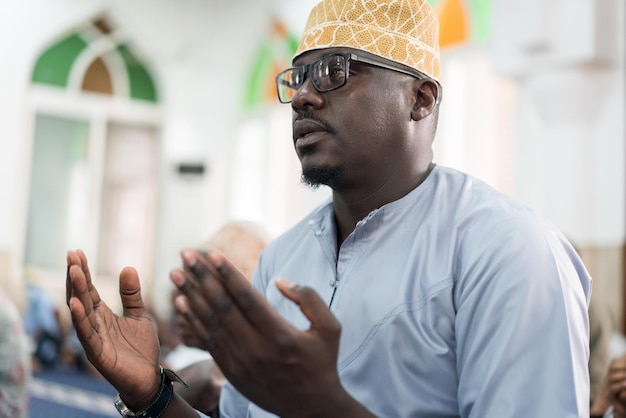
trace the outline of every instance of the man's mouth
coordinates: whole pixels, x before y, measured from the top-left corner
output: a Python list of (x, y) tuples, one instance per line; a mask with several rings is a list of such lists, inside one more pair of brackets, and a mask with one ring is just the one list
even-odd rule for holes
[(293, 141), (299, 146), (304, 146), (316, 141), (320, 137), (328, 133), (327, 128), (317, 122), (310, 119), (302, 119), (294, 122), (293, 125)]

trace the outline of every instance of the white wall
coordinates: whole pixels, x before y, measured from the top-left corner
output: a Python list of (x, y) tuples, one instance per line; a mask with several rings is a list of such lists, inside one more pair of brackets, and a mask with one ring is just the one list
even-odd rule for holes
[(625, 2), (621, 0), (556, 0), (549, 2), (534, 0), (522, 3), (515, 0), (496, 2), (494, 26), (494, 58), (498, 74), (516, 79), (519, 95), (516, 105), (513, 183), (513, 194), (528, 202), (555, 222), (575, 242), (582, 246), (620, 245), (626, 238), (626, 135), (624, 123), (625, 108), (624, 51)]

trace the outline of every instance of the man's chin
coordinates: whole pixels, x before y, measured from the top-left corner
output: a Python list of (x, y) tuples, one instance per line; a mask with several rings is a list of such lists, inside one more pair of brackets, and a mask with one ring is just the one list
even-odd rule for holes
[(301, 176), (301, 182), (310, 188), (314, 189), (324, 185), (332, 188), (340, 178), (342, 172), (341, 168), (337, 167), (322, 168), (320, 167), (314, 167), (312, 168), (304, 169)]

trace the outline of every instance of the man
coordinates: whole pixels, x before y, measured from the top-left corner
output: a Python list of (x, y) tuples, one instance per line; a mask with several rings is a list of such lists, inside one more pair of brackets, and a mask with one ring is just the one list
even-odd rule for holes
[[(265, 248), (253, 280), (254, 291), (226, 258), (212, 251), (206, 257), (192, 250), (181, 251), (184, 268), (171, 271), (171, 279), (184, 295), (175, 301), (229, 380), (221, 394), (220, 411), (223, 417), (580, 417), (589, 415), (588, 338), (587, 307), (591, 282), (581, 261), (562, 235), (526, 207), (465, 174), (432, 164), (432, 149), (441, 95), (437, 21), (426, 0), (324, 0), (313, 9), (291, 68), (276, 77), (280, 101), (292, 103), (294, 143), (306, 184), (330, 186), (333, 198)], [(85, 256), (79, 251), (67, 253), (71, 313), (91, 360), (120, 392), (120, 403), (134, 411), (146, 408), (163, 417), (192, 417), (194, 412), (178, 397), (169, 395), (172, 376), (159, 370), (157, 344), (143, 310), (136, 271), (125, 268), (119, 278), (125, 317), (115, 317), (103, 304), (91, 282)]]

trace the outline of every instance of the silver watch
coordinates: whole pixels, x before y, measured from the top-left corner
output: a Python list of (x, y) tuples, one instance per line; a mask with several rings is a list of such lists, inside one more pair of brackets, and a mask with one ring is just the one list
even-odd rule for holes
[(118, 393), (114, 400), (114, 403), (115, 407), (122, 417), (126, 418), (129, 417), (136, 417), (135, 413), (133, 412), (126, 406)]
[(167, 408), (173, 396), (173, 386), (172, 382), (176, 381), (188, 386), (176, 373), (168, 369), (163, 369), (162, 366), (160, 370), (161, 376), (161, 384), (159, 392), (149, 405), (138, 412), (134, 412), (127, 407), (118, 393), (114, 400), (114, 405), (122, 417), (127, 418), (131, 418), (135, 417), (140, 418), (148, 417), (153, 418), (159, 418)]

